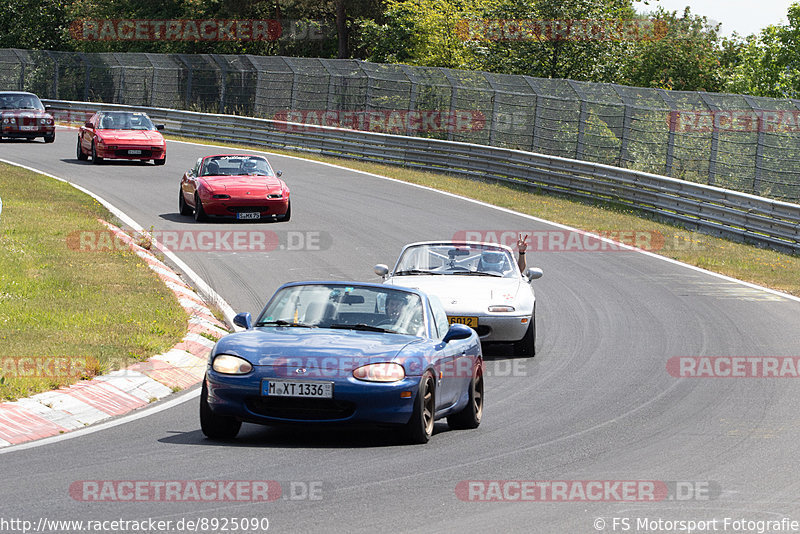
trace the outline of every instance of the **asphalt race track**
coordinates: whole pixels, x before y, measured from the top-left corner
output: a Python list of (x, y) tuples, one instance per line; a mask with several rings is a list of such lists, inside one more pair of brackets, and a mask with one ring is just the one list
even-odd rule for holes
[[(716, 521), (717, 532), (753, 532), (722, 521), (800, 519), (797, 445), (800, 441), (799, 387), (797, 378), (678, 378), (667, 372), (669, 358), (700, 356), (761, 357), (800, 356), (800, 302), (633, 251), (529, 253), (528, 265), (543, 268), (545, 277), (537, 281), (537, 356), (528, 360), (509, 360), (501, 351), (489, 356), (484, 422), (477, 431), (450, 431), (445, 421), (437, 423), (434, 438), (425, 446), (400, 445), (391, 433), (383, 429), (245, 426), (235, 443), (206, 441), (199, 428), (197, 399), (109, 429), (37, 447), (0, 453), (2, 517), (23, 519), (170, 520), (269, 518), (269, 532), (666, 532), (652, 528), (657, 520)], [(121, 209), (144, 227), (159, 230), (257, 230), (319, 238), (319, 247), (286, 242), (271, 252), (225, 251), (180, 251), (176, 253), (236, 310), (257, 313), (279, 283), (304, 279), (378, 279), (371, 271), (375, 263), (393, 263), (405, 242), (450, 237), (464, 230), (557, 230), (529, 218), (409, 185), (288, 157), (269, 157), (292, 189), (292, 220), (286, 223), (197, 223), (176, 213), (179, 177), (202, 154), (230, 151), (169, 141), (166, 166), (111, 162), (100, 166), (75, 160), (75, 131), (59, 129), (55, 144), (2, 141), (0, 157), (57, 175), (85, 187)], [(277, 481), (284, 491), (274, 502), (84, 502), (71, 497), (70, 486), (85, 480), (148, 481)], [(648, 481), (674, 489), (669, 498), (653, 502), (614, 502), (614, 492), (577, 502), (514, 501), (513, 484), (504, 484), (506, 502), (473, 502), (462, 489), (471, 481)], [(645, 518), (650, 531), (635, 527)]]

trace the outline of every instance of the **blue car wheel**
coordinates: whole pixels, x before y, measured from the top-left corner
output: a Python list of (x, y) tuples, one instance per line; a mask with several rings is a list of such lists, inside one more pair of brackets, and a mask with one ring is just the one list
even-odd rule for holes
[(484, 381), (481, 369), (478, 368), (469, 385), (469, 397), (467, 405), (459, 412), (446, 418), (451, 429), (473, 429), (479, 426), (482, 418), (484, 391)]
[(206, 382), (204, 379), (202, 386), (200, 401), (200, 415), (201, 429), (205, 436), (211, 439), (230, 439), (235, 438), (239, 431), (241, 426), (241, 422), (231, 417), (215, 415), (208, 404), (208, 392)]
[(406, 436), (409, 442), (415, 444), (422, 444), (427, 443), (432, 435), (434, 423), (435, 406), (435, 384), (433, 375), (429, 371), (423, 375), (414, 405), (414, 410), (410, 419), (406, 426), (405, 431)]

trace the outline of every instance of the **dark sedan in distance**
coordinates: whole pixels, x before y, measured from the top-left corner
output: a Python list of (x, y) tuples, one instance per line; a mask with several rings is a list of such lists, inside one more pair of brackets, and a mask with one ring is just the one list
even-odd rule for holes
[(55, 141), (55, 125), (53, 117), (35, 94), (27, 92), (0, 92), (0, 138), (11, 138), (26, 139), (31, 141), (38, 137), (42, 137), (47, 144)]

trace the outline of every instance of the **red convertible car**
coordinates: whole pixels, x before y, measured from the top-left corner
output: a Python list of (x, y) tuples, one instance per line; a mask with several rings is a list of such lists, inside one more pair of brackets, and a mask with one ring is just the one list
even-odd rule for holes
[(186, 172), (181, 179), (179, 199), (179, 210), (181, 215), (194, 215), (195, 221), (206, 221), (209, 216), (224, 217), (231, 217), (242, 220), (256, 220), (267, 219), (289, 221), (291, 215), (290, 190), (284, 181), (280, 179), (281, 171), (274, 172), (267, 159), (263, 156), (242, 154), (225, 154), (200, 157), (194, 167)]
[(76, 152), (79, 160), (86, 161), (91, 154), (93, 163), (98, 164), (106, 159), (151, 160), (158, 166), (166, 163), (166, 143), (159, 130), (163, 129), (164, 125), (154, 125), (146, 113), (121, 111), (96, 112), (79, 130)]
[(55, 128), (53, 116), (48, 113), (45, 107), (35, 94), (26, 92), (0, 92), (0, 140), (4, 137), (11, 138), (23, 138), (31, 141), (38, 137), (43, 137), (46, 143), (52, 143), (55, 139)]

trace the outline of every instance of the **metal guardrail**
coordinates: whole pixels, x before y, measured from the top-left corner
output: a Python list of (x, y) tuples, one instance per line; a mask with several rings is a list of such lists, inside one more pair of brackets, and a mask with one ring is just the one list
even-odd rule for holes
[(596, 200), (615, 202), (645, 211), (692, 229), (789, 253), (800, 253), (800, 205), (788, 203), (724, 189), (612, 166), (476, 144), (384, 134), (247, 117), (191, 112), (171, 109), (51, 100), (43, 100), (62, 122), (82, 123), (88, 114), (101, 110), (132, 110), (145, 112), (156, 122), (165, 124), (167, 133), (226, 142), (238, 142), (267, 147), (313, 152), (319, 154), (456, 174), (475, 179), (491, 179), (525, 186), (530, 188)]

